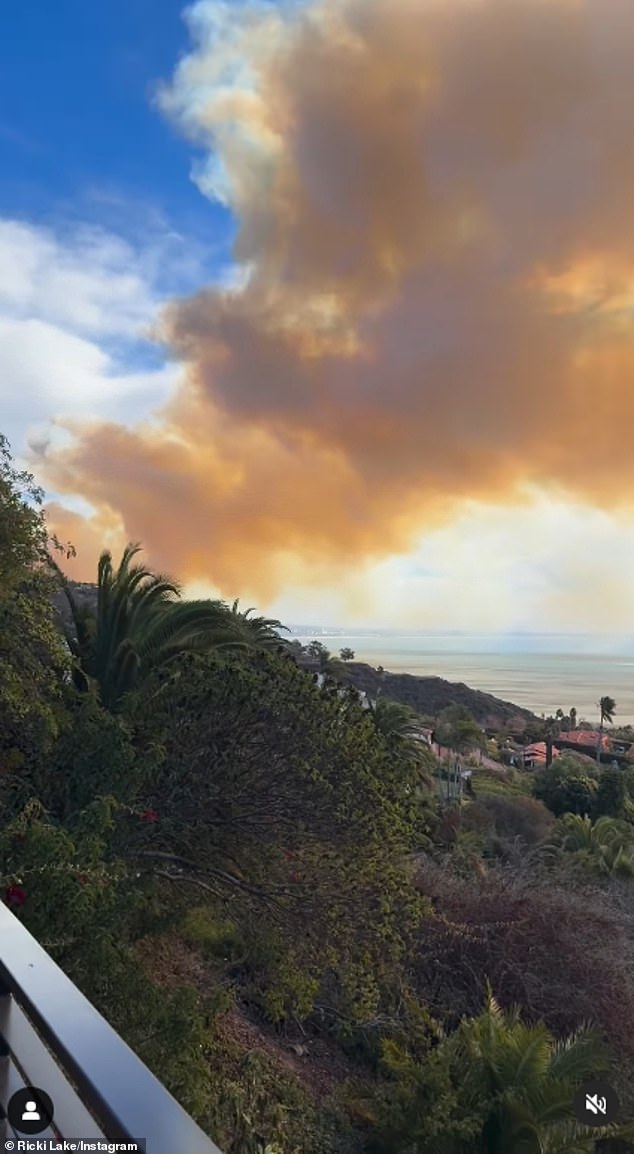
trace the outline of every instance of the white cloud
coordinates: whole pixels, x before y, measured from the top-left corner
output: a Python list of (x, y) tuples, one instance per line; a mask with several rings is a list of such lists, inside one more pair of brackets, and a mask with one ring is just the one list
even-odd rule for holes
[(95, 336), (135, 337), (152, 318), (156, 300), (144, 276), (143, 257), (122, 239), (93, 228), (81, 227), (65, 243), (48, 230), (13, 220), (1, 220), (0, 225), (0, 307), (4, 314), (19, 319), (41, 318), (74, 332)]
[[(157, 104), (197, 146), (206, 149), (206, 156), (192, 163), (191, 178), (204, 196), (225, 206), (232, 206), (240, 214), (241, 197), (256, 178), (261, 195), (265, 162), (273, 169), (284, 144), (271, 126), (266, 102), (258, 90), (258, 78), (244, 46), (257, 33), (260, 65), (283, 39), (286, 30), (282, 12), (274, 5), (257, 0), (198, 0), (184, 12), (194, 49), (180, 60), (170, 84), (163, 85), (158, 92)], [(241, 112), (245, 103), (250, 107), (249, 126)]]
[(174, 237), (161, 235), (140, 249), (118, 236), (87, 225), (61, 233), (17, 220), (0, 220), (0, 386), (1, 428), (20, 456), (31, 438), (44, 439), (46, 426), (60, 417), (113, 419), (132, 424), (165, 402), (178, 376), (178, 367), (159, 363), (155, 369), (138, 368), (140, 360), (157, 355), (145, 338), (164, 296), (159, 283), (162, 255)]

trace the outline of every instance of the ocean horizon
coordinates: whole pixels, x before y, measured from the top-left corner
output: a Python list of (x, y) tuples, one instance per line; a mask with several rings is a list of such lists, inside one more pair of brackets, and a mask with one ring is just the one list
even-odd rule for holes
[(380, 665), (390, 672), (439, 677), (490, 693), (540, 715), (554, 714), (559, 707), (566, 713), (574, 706), (580, 720), (598, 721), (598, 698), (607, 694), (616, 700), (615, 724), (634, 724), (634, 640), (630, 637), (586, 634), (520, 633), (498, 635), (432, 631), (399, 631), (384, 629), (345, 629), (303, 626), (291, 626), (291, 636), (305, 644), (316, 638), (335, 654), (344, 646), (353, 649), (357, 660), (376, 666)]

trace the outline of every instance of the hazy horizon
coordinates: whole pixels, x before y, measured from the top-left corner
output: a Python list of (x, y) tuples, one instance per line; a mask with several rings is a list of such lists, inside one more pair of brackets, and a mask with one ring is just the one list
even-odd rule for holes
[(449, 645), (459, 651), (478, 653), (482, 655), (507, 652), (532, 654), (540, 652), (564, 656), (601, 655), (634, 655), (634, 636), (602, 633), (515, 630), (511, 632), (485, 632), (446, 629), (426, 630), (388, 627), (379, 625), (360, 627), (349, 627), (318, 624), (292, 623), (287, 627), (291, 636), (302, 641), (315, 639), (324, 642), (329, 638), (341, 643), (340, 648), (349, 640), (396, 639), (411, 639), (416, 641), (445, 642), (437, 651), (426, 649), (430, 653), (445, 653)]
[(335, 653), (346, 645), (354, 650), (356, 659), (376, 667), (380, 665), (388, 672), (437, 677), (483, 691), (540, 715), (554, 715), (559, 707), (567, 713), (573, 705), (580, 718), (596, 723), (599, 697), (607, 693), (616, 700), (615, 724), (634, 724), (634, 640), (604, 637), (601, 645), (593, 635), (530, 634), (500, 635), (407, 632), (392, 630), (343, 631), (321, 628), (291, 634), (303, 642), (317, 638)]

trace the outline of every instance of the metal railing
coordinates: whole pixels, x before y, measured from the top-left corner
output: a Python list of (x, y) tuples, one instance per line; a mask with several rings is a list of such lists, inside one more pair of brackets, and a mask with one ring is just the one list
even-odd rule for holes
[(13, 1094), (30, 1086), (44, 1091), (54, 1103), (53, 1123), (36, 1138), (94, 1143), (93, 1149), (108, 1149), (107, 1143), (136, 1143), (149, 1154), (221, 1154), (212, 1142), (69, 979), (7, 907), (0, 903), (0, 1151), (5, 1150), (5, 1142), (22, 1137), (24, 1132), (12, 1126), (6, 1108)]

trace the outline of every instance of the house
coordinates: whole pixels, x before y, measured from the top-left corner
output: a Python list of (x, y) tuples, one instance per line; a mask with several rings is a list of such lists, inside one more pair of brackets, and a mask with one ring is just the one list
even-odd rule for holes
[[(535, 742), (525, 747), (517, 756), (519, 764), (526, 768), (539, 768), (547, 765), (548, 752), (546, 742)], [(559, 755), (557, 749), (553, 748), (552, 753), (553, 759)]]
[(599, 731), (579, 729), (567, 732), (553, 738), (553, 745), (560, 750), (572, 751), (586, 755), (595, 757), (601, 740), (601, 759), (611, 753), (611, 743), (607, 734), (600, 735)]

